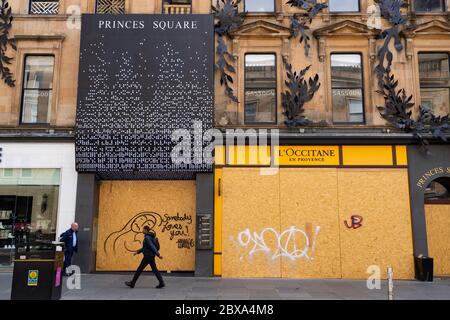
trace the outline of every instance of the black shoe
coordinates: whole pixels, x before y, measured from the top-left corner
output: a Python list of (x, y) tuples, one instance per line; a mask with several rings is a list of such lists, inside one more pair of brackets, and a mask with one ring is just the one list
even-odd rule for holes
[(125, 284), (127, 286), (131, 288), (134, 288), (135, 285), (131, 282), (130, 281), (126, 281)]
[(161, 284), (160, 284), (157, 286), (156, 287), (157, 289), (161, 289), (165, 287), (165, 284), (163, 283)]

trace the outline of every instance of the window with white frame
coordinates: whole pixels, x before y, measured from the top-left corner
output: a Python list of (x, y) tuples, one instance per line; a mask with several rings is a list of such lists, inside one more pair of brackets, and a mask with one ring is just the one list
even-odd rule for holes
[(275, 12), (275, 0), (245, 0), (244, 4), (246, 13), (247, 12)]
[(52, 101), (53, 76), (54, 66), (54, 56), (43, 56), (31, 55), (25, 57), (25, 62), (22, 92), (22, 100), (21, 123), (24, 124), (46, 124), (50, 122), (50, 113)]
[(245, 101), (244, 120), (245, 124), (250, 124), (263, 123), (272, 124), (276, 123), (276, 113), (277, 101), (276, 97), (277, 89), (276, 66), (276, 54), (247, 54), (245, 57)]
[(360, 10), (360, 5), (359, 0), (329, 0), (329, 11), (332, 12), (359, 12)]
[(333, 119), (333, 123), (338, 124), (363, 124), (365, 120), (364, 115), (363, 83), (362, 58), (360, 54), (331, 54), (331, 71), (332, 93)]

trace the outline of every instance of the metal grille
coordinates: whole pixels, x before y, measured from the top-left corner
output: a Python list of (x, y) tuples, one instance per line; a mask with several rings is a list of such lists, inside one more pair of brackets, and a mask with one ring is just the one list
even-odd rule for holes
[(59, 8), (59, 2), (58, 0), (56, 1), (31, 1), (30, 14), (55, 15), (58, 14)]
[(125, 12), (125, 0), (97, 0), (96, 5), (96, 12), (102, 14), (124, 14)]

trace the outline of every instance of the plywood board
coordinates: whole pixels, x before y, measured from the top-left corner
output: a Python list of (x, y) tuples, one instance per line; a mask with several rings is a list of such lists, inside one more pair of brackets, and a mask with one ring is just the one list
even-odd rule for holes
[(434, 259), (434, 275), (450, 275), (450, 205), (425, 205), (427, 235), (429, 256)]
[(195, 181), (102, 181), (100, 187), (97, 250), (97, 271), (130, 271), (136, 269), (142, 256), (133, 256), (132, 252), (142, 247), (143, 234), (141, 232), (144, 225), (148, 225), (156, 232), (160, 242), (163, 260), (157, 260), (159, 269), (167, 271), (193, 271), (195, 267), (195, 230), (196, 198)]
[(276, 234), (280, 232), (279, 196), (279, 175), (262, 175), (259, 168), (223, 168), (223, 215), (222, 238), (222, 277), (281, 277), (281, 264), (280, 259), (272, 259), (276, 255), (277, 241)]
[(282, 262), (282, 276), (286, 278), (341, 278), (341, 272), (339, 238), (339, 229), (337, 189), (337, 169), (293, 169), (281, 168), (280, 173), (280, 199), (281, 229), (283, 234), (280, 238), (280, 249), (283, 253)]
[[(339, 206), (342, 271), (343, 278), (350, 279), (368, 279), (367, 268), (373, 265), (380, 267), (382, 277), (387, 278), (387, 266), (393, 267), (395, 279), (414, 279), (414, 274), (411, 217), (409, 202), (408, 175), (406, 169), (339, 169), (338, 174)], [(344, 223), (351, 227), (351, 215), (363, 217), (362, 226), (358, 228), (347, 228)]]

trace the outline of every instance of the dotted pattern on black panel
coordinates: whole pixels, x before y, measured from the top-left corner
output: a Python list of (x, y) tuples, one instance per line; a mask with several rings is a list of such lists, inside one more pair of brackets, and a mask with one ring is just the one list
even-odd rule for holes
[[(201, 126), (196, 126), (204, 132), (213, 126), (213, 88), (214, 44), (213, 21), (211, 15), (83, 15), (82, 23), (76, 132), (76, 166), (78, 172), (95, 172), (104, 177), (120, 179), (142, 179), (154, 177), (160, 179), (186, 179), (198, 172), (211, 171), (211, 165), (205, 164), (193, 155), (201, 155), (201, 149), (210, 143), (194, 143), (194, 123), (201, 121)], [(170, 154), (178, 142), (172, 141), (172, 133), (178, 129), (189, 129), (191, 141), (191, 163), (174, 164)], [(154, 28), (155, 23), (160, 21), (175, 21), (170, 26), (196, 26), (196, 29), (166, 29)], [(127, 25), (125, 21), (140, 21), (136, 25), (145, 27), (136, 29), (116, 28), (98, 28), (110, 20), (110, 26)]]

